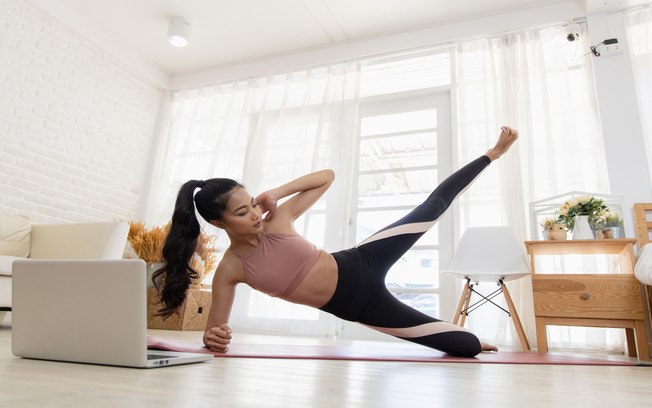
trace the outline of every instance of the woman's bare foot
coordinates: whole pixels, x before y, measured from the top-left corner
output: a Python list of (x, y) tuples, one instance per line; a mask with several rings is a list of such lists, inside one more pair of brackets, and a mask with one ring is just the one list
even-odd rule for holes
[(481, 342), (481, 350), (482, 352), (489, 351), (498, 351), (498, 349), (496, 346), (483, 342)]
[(503, 126), (498, 140), (495, 146), (487, 151), (486, 155), (493, 161), (497, 159), (505, 153), (511, 146), (515, 142), (518, 137), (518, 131), (512, 128), (505, 126)]

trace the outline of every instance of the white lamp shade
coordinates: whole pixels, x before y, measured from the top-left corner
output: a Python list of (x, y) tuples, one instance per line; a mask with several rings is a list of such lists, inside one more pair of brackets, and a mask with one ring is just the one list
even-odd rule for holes
[(189, 22), (178, 17), (174, 17), (170, 22), (167, 37), (168, 42), (172, 45), (176, 47), (184, 47), (188, 45), (191, 28), (191, 26)]
[(497, 226), (499, 227), (474, 227), (467, 229), (460, 240), (449, 269), (443, 272), (470, 279), (476, 282), (491, 281), (495, 282), (499, 279), (508, 280), (520, 278), (530, 273), (530, 265), (525, 250), (524, 243), (518, 240), (512, 230), (508, 227)]

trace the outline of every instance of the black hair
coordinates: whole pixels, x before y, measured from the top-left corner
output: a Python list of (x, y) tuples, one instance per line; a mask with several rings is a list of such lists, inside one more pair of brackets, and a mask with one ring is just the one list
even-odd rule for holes
[[(185, 300), (187, 291), (193, 279), (198, 277), (197, 273), (191, 266), (191, 261), (196, 248), (200, 231), (200, 225), (195, 213), (195, 205), (199, 214), (208, 222), (222, 220), (222, 215), (232, 191), (242, 185), (234, 180), (222, 178), (215, 178), (204, 181), (191, 180), (183, 184), (178, 193), (172, 218), (171, 225), (162, 250), (163, 259), (166, 264), (154, 273), (152, 279), (160, 294), (163, 307), (156, 314), (165, 318), (175, 313)], [(195, 194), (197, 188), (201, 189)]]

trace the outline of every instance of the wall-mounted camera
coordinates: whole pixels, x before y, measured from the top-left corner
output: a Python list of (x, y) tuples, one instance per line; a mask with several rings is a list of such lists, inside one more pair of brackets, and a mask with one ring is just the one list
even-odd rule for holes
[(578, 40), (581, 34), (582, 30), (580, 25), (575, 23), (571, 24), (570, 24), (565, 28), (566, 36), (567, 41), (572, 42)]

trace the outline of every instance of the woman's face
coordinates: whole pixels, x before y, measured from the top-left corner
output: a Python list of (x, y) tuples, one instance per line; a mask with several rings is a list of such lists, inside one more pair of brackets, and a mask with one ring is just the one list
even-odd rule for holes
[(236, 187), (231, 194), (227, 202), (226, 208), (222, 215), (222, 220), (215, 223), (215, 225), (234, 235), (243, 235), (255, 233), (262, 231), (262, 212), (259, 205), (255, 201), (253, 197), (242, 187)]

